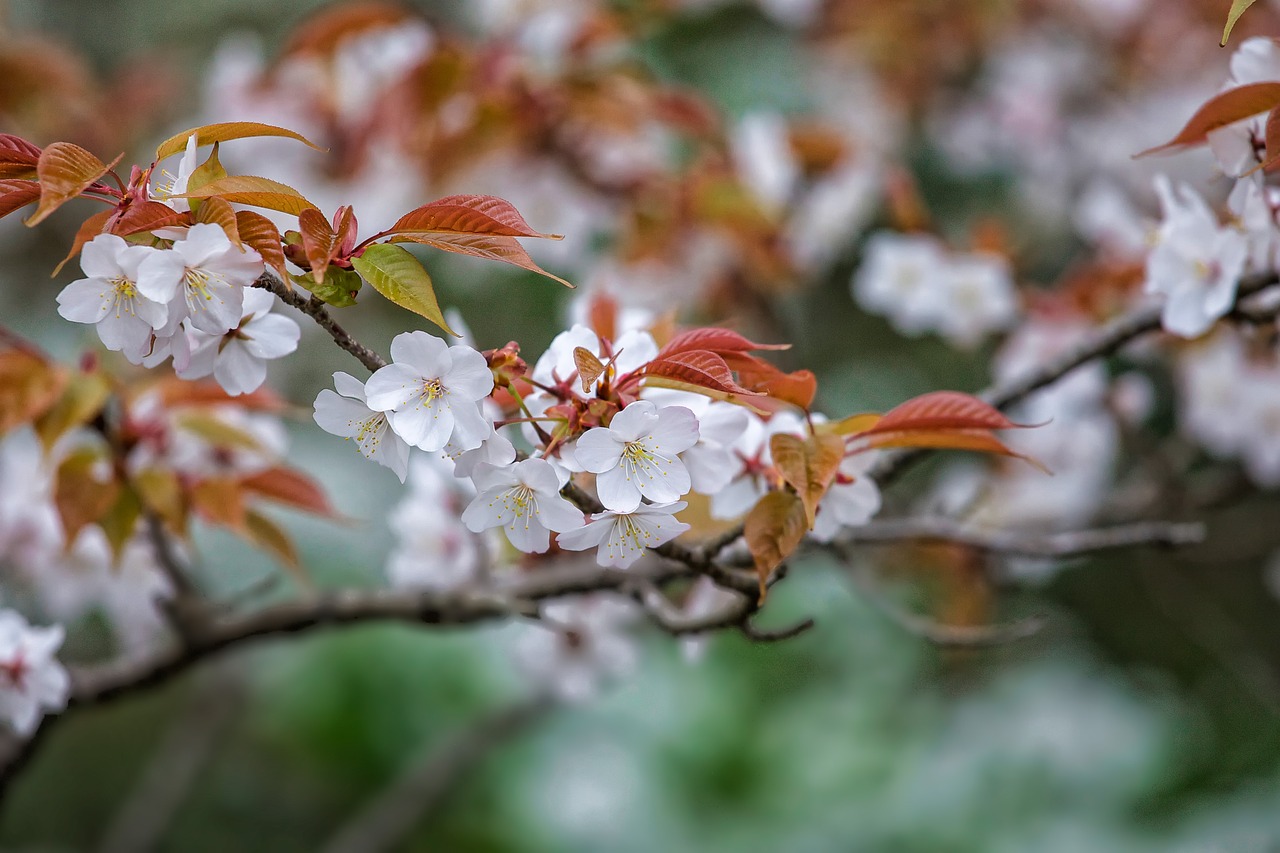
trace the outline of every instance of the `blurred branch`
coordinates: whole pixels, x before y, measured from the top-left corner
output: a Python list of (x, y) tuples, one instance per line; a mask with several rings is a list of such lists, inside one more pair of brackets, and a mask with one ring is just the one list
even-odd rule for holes
[(440, 810), (463, 781), (497, 748), (526, 732), (556, 706), (548, 698), (540, 697), (502, 709), (463, 731), (454, 733), (442, 744), (433, 744), (410, 763), (407, 771), (352, 816), (323, 848), (324, 853), (378, 853), (392, 848), (406, 839), (414, 828), (430, 821)]
[(965, 546), (976, 550), (1004, 555), (1043, 558), (1064, 558), (1105, 551), (1143, 546), (1178, 547), (1202, 543), (1205, 537), (1205, 526), (1199, 522), (1185, 523), (1150, 521), (1075, 531), (1039, 534), (1005, 530), (987, 530), (947, 518), (904, 518), (872, 521), (851, 531), (831, 548), (842, 554), (852, 547), (873, 544), (897, 544), (909, 542), (939, 542)]
[(353, 355), (371, 372), (375, 372), (386, 365), (386, 361), (371, 349), (357, 341), (334, 320), (327, 310), (324, 302), (313, 296), (308, 297), (288, 287), (270, 272), (264, 272), (252, 286), (270, 291), (288, 305), (308, 315), (322, 328), (327, 332), (338, 346)]

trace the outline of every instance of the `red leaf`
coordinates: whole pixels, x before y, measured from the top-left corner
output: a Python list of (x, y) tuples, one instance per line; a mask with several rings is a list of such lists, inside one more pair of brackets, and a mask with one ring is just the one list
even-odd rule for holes
[(242, 242), (257, 251), (266, 264), (280, 273), (283, 281), (289, 282), (285, 266), (285, 259), (279, 232), (273, 222), (266, 217), (253, 211), (238, 211), (236, 215), (237, 227)]
[(55, 142), (41, 152), (37, 169), (41, 189), (40, 202), (36, 211), (24, 222), (29, 227), (38, 224), (64, 203), (79, 195), (106, 174), (112, 168), (85, 149), (71, 143)]
[(929, 393), (910, 400), (889, 411), (874, 426), (856, 435), (864, 436), (883, 433), (927, 430), (931, 431), (950, 430), (984, 430), (1017, 428), (1023, 426), (1013, 422), (992, 406), (970, 395), (949, 391)]
[(1268, 112), (1280, 105), (1280, 82), (1264, 82), (1245, 85), (1225, 91), (1213, 97), (1199, 109), (1176, 136), (1167, 143), (1141, 152), (1137, 157), (1166, 152), (1174, 148), (1204, 144), (1210, 132), (1258, 114)]
[(0, 178), (36, 179), (37, 175), (36, 167), (42, 150), (25, 140), (10, 134), (0, 134)]
[(790, 344), (761, 344), (753, 342), (732, 330), (714, 327), (706, 327), (684, 331), (672, 338), (660, 351), (659, 356), (696, 350), (706, 350), (722, 354), (733, 352), (747, 352), (753, 350), (785, 350), (790, 348)]
[(387, 233), (417, 232), (440, 233), (483, 234), (492, 236), (562, 238), (558, 235), (546, 235), (533, 230), (511, 203), (495, 196), (479, 195), (455, 195), (442, 198), (409, 212), (400, 218)]
[(919, 448), (965, 450), (1008, 456), (1025, 461), (1047, 474), (1053, 473), (1038, 460), (1013, 450), (991, 434), (980, 430), (950, 430), (930, 431), (926, 430), (870, 435), (860, 439), (853, 452), (871, 449), (896, 448)]
[(514, 237), (479, 234), (402, 234), (392, 237), (390, 242), (395, 243), (408, 241), (426, 245), (446, 251), (510, 264), (545, 276), (572, 288), (571, 283), (543, 269), (533, 261), (527, 252)]
[(283, 52), (284, 57), (299, 54), (328, 54), (334, 51), (341, 42), (364, 32), (397, 24), (412, 17), (412, 13), (401, 4), (380, 2), (356, 2), (337, 5), (324, 9), (308, 18), (305, 23), (294, 31)]
[(160, 228), (189, 224), (191, 220), (189, 215), (175, 210), (161, 203), (147, 200), (140, 203), (130, 204), (110, 227), (110, 232), (123, 237)]
[[(10, 179), (0, 179), (0, 217), (5, 216), (37, 200), (40, 196), (40, 187), (38, 183), (30, 180)], [(0, 174), (3, 174), (3, 164), (0, 164)]]
[(337, 235), (322, 213), (316, 209), (302, 211), (298, 218), (304, 252), (311, 267), (311, 276), (317, 284), (323, 284), (325, 273), (332, 259), (337, 243)]
[(811, 406), (817, 390), (816, 378), (811, 371), (803, 370), (787, 373), (768, 362), (745, 353), (731, 352), (723, 354), (727, 364), (738, 374), (738, 381), (742, 386), (807, 410)]
[(243, 247), (238, 228), (236, 213), (228, 202), (221, 198), (215, 197), (204, 200), (194, 216), (195, 223), (206, 223), (218, 225), (225, 233), (229, 241), (239, 247)]
[(682, 352), (664, 357), (660, 355), (645, 368), (645, 376), (669, 378), (718, 392), (751, 396), (762, 396), (737, 384), (724, 358), (710, 351), (700, 350), (689, 352)]
[(242, 488), (266, 498), (315, 514), (332, 518), (336, 514), (324, 493), (315, 481), (297, 471), (277, 466), (239, 481)]

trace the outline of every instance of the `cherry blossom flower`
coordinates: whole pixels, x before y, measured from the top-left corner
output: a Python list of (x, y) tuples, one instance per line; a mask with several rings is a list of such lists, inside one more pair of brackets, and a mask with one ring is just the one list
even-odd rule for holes
[(237, 327), (219, 335), (208, 335), (197, 331), (192, 333), (194, 343), (187, 367), (177, 371), (184, 378), (198, 378), (212, 374), (219, 384), (231, 395), (250, 393), (261, 386), (267, 375), (266, 361), (280, 358), (296, 351), (301, 332), (296, 322), (282, 315), (270, 313), (276, 297), (268, 291), (250, 288), (243, 295), (242, 316)]
[(690, 525), (676, 520), (674, 515), (687, 507), (687, 502), (679, 501), (668, 504), (641, 505), (629, 512), (605, 511), (591, 516), (591, 522), (584, 527), (561, 534), (558, 538), (560, 546), (569, 550), (579, 551), (597, 547), (597, 561), (600, 565), (628, 568), (649, 549), (665, 544), (690, 529)]
[(263, 273), (264, 264), (255, 249), (235, 246), (220, 226), (209, 223), (198, 223), (188, 229), (184, 238), (175, 242), (171, 250), (153, 253), (142, 263), (137, 284), (138, 291), (150, 299), (170, 306), (170, 320), (188, 319), (194, 328), (210, 334), (221, 334), (236, 327), (241, 320), (244, 291)]
[(416, 454), (410, 467), (409, 493), (390, 515), (390, 526), (396, 537), (396, 545), (386, 564), (387, 579), (397, 588), (444, 591), (455, 588), (474, 580), (478, 568), (485, 562), (491, 542), (486, 537), (470, 532), (458, 517), (461, 503), (475, 495), (469, 483), (449, 475), (445, 461), (426, 454)]
[(477, 465), (473, 480), (479, 493), (463, 513), (462, 520), (469, 530), (477, 532), (501, 526), (514, 547), (527, 553), (543, 553), (549, 548), (549, 532), (563, 533), (584, 526), (583, 513), (558, 493), (566, 481), (548, 460), (534, 458), (521, 461), (505, 468), (482, 463)]
[(937, 332), (954, 345), (971, 349), (988, 334), (1008, 327), (1017, 318), (1017, 300), (1007, 261), (998, 256), (985, 253), (973, 253), (949, 259), (942, 272), (943, 287), (938, 299), (940, 309), (935, 326)]
[(670, 503), (688, 493), (691, 487), (689, 471), (677, 455), (695, 445), (699, 437), (698, 421), (693, 412), (683, 406), (670, 406), (660, 409), (654, 403), (641, 400), (631, 404), (614, 416), (609, 426), (593, 428), (579, 438), (575, 450), (576, 460), (588, 471), (597, 474), (597, 492), (606, 508), (619, 512), (631, 512), (639, 506), (642, 496), (656, 503)]
[(100, 340), (109, 350), (122, 352), (131, 363), (140, 363), (149, 350), (153, 332), (165, 326), (169, 317), (168, 305), (149, 298), (141, 292), (138, 284), (140, 267), (147, 258), (159, 254), (155, 249), (131, 245), (117, 235), (101, 234), (85, 245), (81, 255), (81, 267), (88, 277), (72, 282), (57, 297), (59, 315), (73, 322), (95, 324)]
[(713, 400), (700, 394), (670, 389), (655, 388), (644, 390), (644, 397), (660, 406), (679, 405), (691, 409), (698, 421), (699, 438), (696, 444), (680, 455), (689, 473), (692, 491), (707, 495), (715, 495), (740, 474), (744, 466), (742, 457), (733, 451), (732, 446), (748, 430), (749, 420), (748, 411), (737, 405)]
[(599, 594), (570, 600), (566, 599), (551, 601), (542, 605), (540, 623), (526, 627), (521, 633), (513, 651), (521, 672), (545, 687), (556, 697), (567, 702), (582, 702), (597, 696), (603, 682), (624, 677), (636, 668), (639, 658), (635, 641), (627, 631), (635, 616), (635, 606), (629, 601), (614, 595)]
[(188, 137), (183, 156), (178, 163), (176, 175), (165, 170), (161, 172), (165, 180), (154, 182), (151, 191), (151, 196), (178, 211), (183, 212), (190, 210), (188, 199), (173, 197), (186, 193), (190, 177), (198, 166), (198, 134), (192, 134)]
[(1208, 331), (1215, 321), (1230, 310), (1249, 252), (1249, 244), (1244, 234), (1233, 227), (1220, 227), (1216, 218), (1201, 197), (1188, 186), (1181, 186), (1176, 195), (1168, 180), (1162, 177), (1156, 184), (1164, 215), (1156, 246), (1148, 257), (1146, 268), (1146, 292), (1165, 296), (1162, 318), (1163, 329), (1181, 337), (1194, 338)]
[(11, 610), (2, 610), (0, 614), (0, 717), (6, 720), (19, 735), (29, 735), (35, 730), (45, 710), (62, 710), (66, 704), (70, 687), (69, 675), (54, 656), (65, 635), (60, 625), (44, 628), (31, 627), (21, 615)]
[(403, 484), (407, 478), (410, 446), (388, 426), (387, 413), (371, 410), (367, 403), (364, 384), (349, 374), (338, 372), (333, 377), (336, 390), (324, 389), (318, 395), (314, 404), (314, 420), (327, 433), (354, 440), (362, 455), (394, 472)]
[(908, 335), (917, 335), (935, 327), (942, 311), (939, 295), (945, 288), (941, 275), (946, 263), (943, 247), (933, 237), (880, 232), (868, 239), (864, 252), (864, 259), (852, 282), (853, 295), (864, 310), (889, 317), (895, 329)]
[(479, 447), (492, 431), (492, 423), (483, 416), (478, 404), (494, 390), (493, 378), (484, 357), (475, 350), (461, 345), (450, 347), (444, 341), (425, 332), (418, 331), (396, 335), (390, 350), (394, 362), (375, 372), (365, 386), (369, 407), (386, 413), (392, 429), (409, 444), (430, 452), (439, 451), (452, 442), (460, 451)]

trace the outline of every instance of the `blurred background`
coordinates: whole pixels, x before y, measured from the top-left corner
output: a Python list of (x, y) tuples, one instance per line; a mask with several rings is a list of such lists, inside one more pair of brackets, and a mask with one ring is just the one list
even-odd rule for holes
[[(452, 631), (365, 626), (268, 641), (226, 655), (148, 693), (79, 714), (57, 731), (9, 793), (0, 817), (0, 845), (9, 850), (317, 850), (353, 828), (369, 806), (409, 790), (408, 827), (387, 850), (688, 850), (1259, 851), (1280, 849), (1280, 580), (1275, 491), (1240, 460), (1207, 454), (1184, 425), (1178, 360), (1140, 351), (1116, 357), (1103, 368), (1105, 437), (1089, 432), (1068, 465), (1100, 467), (1083, 487), (1069, 470), (988, 505), (988, 520), (1044, 529), (1138, 516), (1208, 521), (1208, 542), (1179, 552), (1140, 550), (1055, 565), (1011, 564), (944, 547), (868, 550), (879, 592), (943, 624), (981, 625), (1046, 615), (1036, 636), (986, 649), (944, 650), (904, 630), (835, 564), (801, 560), (771, 598), (762, 622), (781, 625), (812, 614), (818, 627), (789, 642), (756, 645), (735, 634), (712, 635), (695, 661), (669, 636), (640, 630), (641, 665), (587, 704), (526, 708), (535, 687), (509, 656), (518, 625)], [(347, 20), (311, 0), (207, 0), (201, 3), (11, 0), (0, 4), (0, 129), (43, 143), (62, 138), (145, 165), (157, 141), (196, 123), (255, 118), (304, 131), (330, 148), (322, 157), (276, 141), (225, 146), (222, 161), (297, 185), (326, 209), (352, 201), (365, 228), (448, 192), (489, 192), (512, 199), (536, 229), (567, 234), (564, 245), (529, 248), (546, 268), (640, 310), (678, 309), (681, 320), (727, 322), (762, 339), (794, 342), (782, 366), (816, 370), (822, 408), (833, 416), (886, 407), (940, 387), (976, 392), (994, 378), (1009, 326), (953, 336), (907, 334), (849, 294), (869, 234), (929, 228), (954, 251), (999, 254), (1018, 286), (1022, 325), (1094, 323), (1127, 304), (1142, 275), (1132, 239), (1155, 214), (1152, 174), (1166, 170), (1222, 199), (1206, 154), (1134, 163), (1131, 154), (1164, 142), (1227, 77), (1230, 53), (1216, 48), (1226, 1), (1056, 0), (445, 2), (370, 8)], [(348, 522), (338, 525), (281, 513), (315, 585), (380, 586), (395, 538), (386, 521), (405, 489), (310, 422), (311, 399), (349, 359), (306, 328), (302, 356), (272, 364), (272, 383), (291, 403), (288, 460), (322, 480)], [(517, 339), (531, 363), (566, 323), (575, 297), (543, 278), (437, 253), (426, 257), (444, 304), (457, 307), (482, 349)], [(57, 318), (54, 297), (75, 271), (48, 279), (78, 224), (65, 210), (40, 230), (0, 221), (2, 322), (68, 361), (96, 348), (92, 334)], [(194, 531), (201, 579), (220, 596), (288, 597), (293, 580), (259, 589), (278, 568), (225, 533)], [(933, 458), (886, 494), (887, 513), (973, 503), (972, 463)], [(118, 651), (117, 611), (91, 606), (73, 621), (65, 656), (94, 661)], [(408, 316), (372, 299), (343, 319), (361, 340), (382, 351)], [(1235, 37), (1280, 32), (1276, 10), (1260, 2)], [(996, 464), (975, 470), (997, 483), (1024, 477)], [(1094, 204), (1100, 186), (1120, 187), (1118, 198)], [(425, 767), (438, 788), (406, 782)], [(1115, 390), (1138, 386), (1141, 405)]]

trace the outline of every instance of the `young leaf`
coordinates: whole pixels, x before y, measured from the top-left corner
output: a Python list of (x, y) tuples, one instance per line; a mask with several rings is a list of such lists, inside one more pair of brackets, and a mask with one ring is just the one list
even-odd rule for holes
[(129, 482), (137, 494), (142, 504), (165, 521), (166, 525), (174, 532), (180, 534), (185, 530), (188, 510), (186, 499), (178, 473), (166, 468), (156, 467), (139, 471), (131, 476)]
[(856, 435), (868, 435), (880, 433), (927, 430), (934, 431), (966, 429), (988, 430), (1018, 428), (1022, 426), (1011, 421), (1001, 412), (977, 398), (958, 392), (942, 391), (928, 393), (904, 402), (879, 418), (874, 424)]
[(219, 145), (215, 143), (206, 161), (194, 169), (188, 180), (186, 187), (186, 192), (193, 192), (215, 181), (228, 177), (228, 174), (220, 162), (219, 153)]
[(851, 452), (873, 449), (902, 448), (916, 448), (966, 450), (1000, 455), (1020, 459), (1047, 474), (1053, 474), (1048, 468), (1036, 459), (1013, 450), (998, 439), (986, 432), (978, 430), (949, 430), (933, 431), (915, 431), (877, 434), (860, 440)]
[(205, 200), (195, 214), (194, 219), (195, 223), (209, 223), (218, 225), (225, 233), (229, 241), (239, 247), (244, 247), (239, 232), (236, 213), (227, 201), (219, 197), (214, 197)]
[(36, 181), (13, 179), (0, 179), (0, 217), (3, 217), (25, 206), (38, 200), (40, 196), (40, 186)]
[(282, 137), (297, 140), (318, 151), (325, 150), (294, 131), (268, 124), (253, 122), (226, 122), (191, 128), (164, 141), (157, 149), (155, 160), (160, 160), (184, 150), (191, 135), (196, 134), (198, 146), (246, 138), (269, 137)]
[(388, 244), (375, 244), (365, 249), (363, 253), (352, 261), (355, 270), (381, 294), (393, 302), (424, 317), (451, 335), (458, 336), (448, 325), (439, 307), (430, 276), (414, 256), (401, 247)]
[(1220, 44), (1222, 46), (1226, 46), (1233, 28), (1239, 19), (1243, 14), (1257, 0), (1233, 0), (1228, 16)]
[(67, 375), (62, 369), (31, 353), (18, 350), (0, 351), (0, 436), (19, 425), (34, 421), (55, 405), (67, 381)]
[(1165, 144), (1141, 152), (1137, 157), (1166, 152), (1176, 148), (1204, 144), (1210, 132), (1258, 114), (1268, 112), (1280, 105), (1280, 82), (1264, 82), (1245, 85), (1224, 91), (1213, 97), (1198, 110), (1175, 137)]
[(763, 396), (737, 384), (724, 358), (714, 353), (703, 349), (656, 357), (645, 369), (645, 377), (665, 377), (681, 381), (702, 389), (747, 396)]
[(81, 448), (70, 453), (58, 467), (55, 477), (55, 502), (68, 542), (73, 541), (80, 530), (87, 525), (99, 521), (112, 507), (120, 493), (120, 484), (110, 473), (110, 463), (99, 451), (89, 448)]
[(818, 434), (806, 439), (794, 435), (779, 433), (770, 438), (770, 447), (773, 463), (786, 482), (795, 489), (804, 506), (808, 529), (812, 529), (818, 505), (832, 482), (845, 455), (845, 444), (843, 438), (837, 435)]
[(532, 229), (512, 204), (498, 197), (483, 195), (455, 195), (442, 198), (407, 213), (394, 224), (387, 234), (411, 232), (474, 234), (498, 236), (562, 239), (560, 235), (543, 234)]
[(303, 197), (297, 190), (287, 185), (264, 178), (252, 176), (230, 176), (215, 180), (196, 190), (174, 196), (178, 198), (201, 199), (219, 196), (227, 201), (275, 210), (296, 216), (308, 209), (315, 209), (316, 205)]
[(299, 472), (288, 468), (275, 467), (242, 479), (240, 485), (247, 492), (314, 514), (332, 518), (337, 516), (322, 489), (311, 479)]
[(803, 370), (787, 373), (782, 371), (770, 363), (744, 352), (726, 352), (722, 354), (731, 369), (737, 373), (739, 384), (753, 391), (759, 392), (806, 410), (811, 406), (817, 390), (817, 379), (811, 371)]
[(54, 142), (42, 151), (37, 166), (37, 173), (40, 185), (40, 200), (36, 211), (23, 222), (29, 227), (38, 224), (64, 203), (77, 196), (104, 176), (112, 167), (82, 147), (67, 142)]
[(583, 394), (589, 394), (595, 383), (605, 371), (605, 366), (595, 354), (580, 346), (573, 349), (573, 359), (580, 377)]
[(323, 285), (325, 274), (333, 257), (338, 238), (330, 223), (318, 209), (303, 211), (298, 218), (303, 248), (311, 268), (310, 274), (315, 283)]
[(707, 327), (687, 330), (676, 335), (660, 350), (660, 356), (697, 350), (705, 350), (721, 354), (733, 352), (748, 352), (754, 350), (785, 350), (790, 348), (790, 344), (761, 344), (750, 341), (738, 333), (728, 329), (713, 327)]
[(300, 561), (293, 541), (283, 529), (271, 519), (253, 510), (246, 512), (244, 528), (241, 532), (249, 542), (276, 557), (302, 585), (310, 587), (311, 581)]
[(191, 220), (190, 214), (176, 211), (164, 204), (148, 200), (129, 204), (119, 214), (109, 226), (109, 232), (123, 237), (160, 228), (189, 224)]
[(768, 580), (773, 571), (785, 561), (800, 544), (808, 528), (804, 504), (799, 497), (789, 491), (770, 491), (759, 500), (750, 512), (744, 522), (744, 538), (753, 557), (759, 578), (760, 600), (764, 599)]
[(191, 506), (207, 521), (224, 526), (236, 532), (243, 531), (247, 522), (243, 491), (238, 481), (224, 477), (210, 477), (199, 482), (190, 491)]
[(36, 432), (46, 450), (52, 450), (58, 439), (71, 430), (84, 425), (95, 419), (107, 404), (111, 390), (110, 383), (102, 373), (94, 371), (75, 374), (67, 381), (63, 390), (55, 403), (36, 423)]
[(535, 263), (528, 253), (514, 237), (478, 234), (404, 233), (392, 237), (389, 242), (415, 242), (446, 251), (510, 264), (550, 278), (570, 288), (575, 287), (570, 282), (545, 270)]
[(142, 504), (136, 492), (126, 484), (119, 491), (117, 499), (107, 512), (97, 522), (103, 530), (112, 549), (113, 558), (118, 562), (125, 547), (134, 537), (137, 531), (138, 520), (141, 516)]
[(349, 307), (356, 304), (356, 297), (363, 284), (361, 277), (353, 270), (331, 267), (323, 284), (317, 284), (310, 274), (289, 274), (288, 280), (311, 293), (320, 300), (335, 307)]
[(237, 229), (242, 243), (257, 251), (266, 264), (281, 274), (283, 280), (288, 281), (284, 255), (279, 231), (270, 219), (253, 211), (237, 211), (236, 215)]

